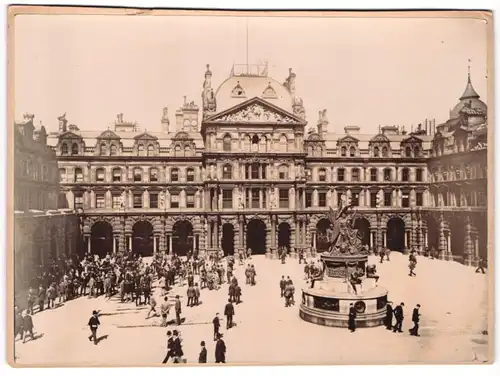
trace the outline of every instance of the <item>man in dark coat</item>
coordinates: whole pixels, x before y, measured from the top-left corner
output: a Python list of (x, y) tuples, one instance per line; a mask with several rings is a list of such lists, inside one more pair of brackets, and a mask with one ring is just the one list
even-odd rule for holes
[(205, 345), (205, 341), (201, 341), (200, 346), (201, 346), (201, 350), (199, 355), (199, 359), (198, 363), (207, 363), (207, 351)]
[(216, 315), (214, 319), (213, 320), (214, 336), (214, 340), (215, 342), (218, 338), (218, 336), (220, 328), (220, 324), (219, 313), (216, 313)]
[(387, 304), (387, 308), (385, 321), (385, 325), (387, 330), (391, 330), (393, 329), (392, 325), (393, 317), (393, 311), (392, 304), (394, 304), (390, 301), (388, 301)]
[(90, 319), (89, 320), (88, 325), (91, 331), (91, 335), (88, 337), (89, 341), (93, 340), (95, 345), (97, 345), (97, 331), (98, 327), (100, 324), (100, 322), (98, 318), (98, 312), (94, 310)]
[(282, 276), (282, 279), (280, 281), (280, 287), (281, 293), (281, 297), (284, 297), (284, 295), (286, 284), (286, 279), (285, 281), (284, 276)]
[(28, 310), (23, 317), (22, 328), (23, 332), (22, 336), (23, 342), (25, 344), (27, 335), (29, 334), (32, 341), (34, 339), (34, 335), (33, 331), (34, 327), (32, 317), (29, 313)]
[(414, 336), (421, 336), (418, 334), (419, 326), (419, 320), (420, 314), (419, 312), (420, 304), (417, 304), (412, 313), (412, 320), (414, 324), (414, 327), (410, 329), (410, 334)]
[(215, 350), (215, 362), (218, 363), (225, 363), (225, 359), (226, 347), (224, 342), (222, 339), (222, 334), (219, 334), (218, 337)]
[(164, 364), (168, 362), (169, 358), (173, 357), (174, 356), (173, 349), (173, 342), (172, 333), (171, 331), (167, 331), (167, 338), (168, 336), (167, 343), (167, 353), (162, 363)]
[(234, 308), (233, 303), (232, 305), (231, 300), (228, 300), (228, 302), (225, 307), (224, 314), (226, 316), (227, 320), (227, 329), (230, 329), (233, 325)]
[(181, 312), (181, 307), (180, 296), (178, 295), (176, 296), (175, 305), (176, 319), (176, 323), (177, 325), (181, 325), (181, 317), (180, 317), (182, 310)]
[(402, 325), (404, 317), (404, 310), (403, 312), (404, 303), (402, 302), (401, 304), (397, 306), (394, 310), (394, 316), (396, 320), (396, 323), (393, 329), (393, 332), (402, 332)]
[(181, 360), (184, 354), (182, 348), (181, 341), (179, 337), (179, 334), (177, 330), (173, 330), (173, 339), (172, 350), (174, 358), (174, 363), (179, 363)]
[(352, 302), (350, 305), (349, 312), (348, 325), (348, 329), (352, 332), (354, 332), (356, 329), (355, 318), (356, 320), (356, 310)]

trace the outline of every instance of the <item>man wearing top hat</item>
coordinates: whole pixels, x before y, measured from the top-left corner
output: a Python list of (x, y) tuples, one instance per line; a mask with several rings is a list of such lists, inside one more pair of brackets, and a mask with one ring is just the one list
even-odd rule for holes
[(94, 310), (90, 319), (89, 320), (88, 325), (91, 331), (91, 335), (88, 337), (89, 341), (93, 341), (96, 346), (97, 344), (97, 331), (98, 327), (100, 324), (100, 322), (98, 318), (98, 311)]

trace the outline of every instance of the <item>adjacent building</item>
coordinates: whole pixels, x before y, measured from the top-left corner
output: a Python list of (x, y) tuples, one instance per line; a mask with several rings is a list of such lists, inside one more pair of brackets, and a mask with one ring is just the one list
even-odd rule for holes
[[(444, 214), (433, 209), (436, 189), (431, 174), (448, 157), (434, 154), (443, 128), (427, 121), (410, 132), (395, 126), (380, 126), (378, 134), (363, 134), (359, 127), (346, 125), (342, 132), (329, 132), (326, 110), (320, 111), (317, 124), (307, 130), (303, 102), (296, 91), (296, 75), (291, 69), (283, 83), (269, 77), (267, 66), (234, 65), (228, 78), (214, 89), (212, 85), (212, 72), (207, 64), (203, 83), (201, 108), (185, 98), (183, 104), (175, 113), (175, 121), (170, 125), (167, 107), (163, 109), (160, 131), (139, 130), (136, 123), (125, 121), (122, 114), (118, 114), (114, 126), (96, 131), (86, 131), (68, 123), (65, 116), (59, 117), (59, 131), (48, 136), (57, 156), (62, 193), (58, 205), (76, 210), (82, 220), (86, 251), (100, 255), (128, 249), (148, 255), (158, 252), (184, 254), (189, 250), (211, 251), (221, 249), (227, 254), (250, 247), (254, 253), (274, 254), (278, 247), (287, 247), (294, 253), (298, 248), (325, 250), (328, 211), (349, 202), (357, 207), (356, 225), (365, 243), (372, 247), (386, 247), (401, 251), (413, 244), (420, 247), (435, 246), (447, 252), (449, 228), (436, 239), (433, 231)], [(462, 113), (476, 109), (474, 99), (468, 110), (458, 111)], [(469, 114), (467, 119), (477, 119), (476, 115)], [(473, 137), (481, 137), (475, 128)]]

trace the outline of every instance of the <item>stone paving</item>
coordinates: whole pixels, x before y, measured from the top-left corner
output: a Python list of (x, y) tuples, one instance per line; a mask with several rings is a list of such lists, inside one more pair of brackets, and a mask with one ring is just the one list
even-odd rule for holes
[[(235, 327), (226, 332), (224, 321), (222, 327), (227, 348), (227, 363), (263, 364), (276, 364), (395, 363), (431, 362), (435, 363), (480, 362), (488, 361), (488, 337), (481, 333), (487, 329), (487, 276), (474, 273), (474, 269), (452, 262), (420, 258), (416, 269), (417, 277), (408, 277), (408, 256), (392, 253), (390, 262), (379, 264), (373, 256), (369, 263), (376, 263), (381, 285), (388, 287), (389, 297), (394, 303), (405, 302), (404, 333), (393, 333), (381, 327), (361, 329), (352, 334), (346, 329), (322, 327), (302, 321), (299, 316), (300, 290), (304, 286), (303, 267), (297, 260), (288, 260), (284, 266), (277, 260), (266, 259), (262, 256), (254, 256), (250, 262), (255, 265), (257, 273), (257, 286), (245, 286), (243, 267), (237, 266), (236, 275), (242, 287), (242, 304), (235, 306)], [(148, 309), (143, 306), (138, 308), (132, 303), (121, 303), (114, 297), (109, 300), (100, 296), (96, 299), (82, 298), (68, 302), (62, 307), (34, 315), (35, 332), (40, 337), (24, 344), (16, 341), (16, 358), (20, 365), (48, 364), (60, 366), (67, 365), (159, 365), (165, 355), (166, 329), (158, 326), (160, 318), (145, 319)], [(197, 363), (200, 340), (207, 342), (208, 362), (214, 362), (213, 330), (211, 322), (216, 312), (222, 316), (227, 297), (227, 285), (216, 291), (201, 290), (201, 306), (190, 308), (183, 306), (184, 324), (179, 327), (172, 325), (169, 329), (180, 329), (183, 339), (183, 349), (188, 363)], [(290, 276), (295, 284), (297, 305), (286, 309), (279, 290), (280, 275)], [(93, 309), (101, 310), (101, 327), (98, 334), (104, 337), (97, 346), (88, 341), (88, 320)], [(413, 337), (408, 334), (411, 324), (411, 311), (417, 303), (421, 304), (421, 337)], [(185, 295), (186, 286), (174, 288), (168, 295)]]

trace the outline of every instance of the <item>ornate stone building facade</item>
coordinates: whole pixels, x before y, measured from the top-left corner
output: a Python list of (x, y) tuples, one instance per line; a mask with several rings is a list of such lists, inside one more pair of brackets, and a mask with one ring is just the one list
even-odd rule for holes
[(431, 202), (428, 219), (431, 228), (436, 230), (431, 234), (430, 241), (443, 252), (444, 258), (455, 259), (469, 263), (474, 262), (480, 257), (486, 259), (488, 247), (487, 196), (488, 183), (487, 136), (487, 107), (473, 87), (469, 73), (465, 91), (454, 108), (450, 112), (450, 119), (444, 123), (437, 126), (433, 140), (429, 162)]
[(215, 91), (212, 87), (212, 73), (208, 65), (202, 87), (202, 114), (195, 104), (184, 99), (184, 104), (175, 114), (175, 127), (170, 126), (167, 108), (163, 112), (161, 132), (139, 131), (135, 123), (125, 121), (120, 113), (113, 128), (102, 131), (81, 131), (61, 116), (59, 131), (49, 136), (58, 156), (60, 178), (66, 204), (81, 213), (87, 251), (101, 254), (128, 249), (148, 255), (157, 252), (173, 252), (181, 254), (195, 248), (205, 252), (221, 248), (228, 255), (239, 249), (251, 248), (254, 253), (274, 253), (279, 246), (286, 246), (293, 252), (299, 248), (323, 250), (326, 246), (327, 211), (338, 207), (341, 201), (353, 203), (359, 209), (356, 223), (365, 243), (373, 247), (387, 246), (398, 251), (412, 245), (426, 247), (431, 230), (427, 221), (429, 210), (433, 204), (429, 188), (428, 164), (433, 144), (432, 122), (409, 133), (395, 126), (380, 127), (379, 134), (362, 134), (357, 126), (346, 126), (343, 133), (328, 132), (327, 110), (320, 111), (317, 125), (306, 131), (305, 108), (296, 90), (296, 76), (292, 69), (283, 84), (268, 76), (267, 66), (241, 66), (235, 65), (229, 77)]
[(69, 257), (77, 252), (81, 238), (79, 234), (79, 220), (72, 210), (57, 210), (57, 201), (59, 192), (58, 165), (55, 152), (47, 143), (47, 134), (43, 126), (37, 131), (33, 123), (34, 116), (26, 113), (23, 121), (15, 124), (14, 131), (14, 216), (14, 244), (15, 286), (16, 292), (26, 288), (32, 277), (37, 275), (33, 271), (39, 266), (56, 260), (61, 257)]

